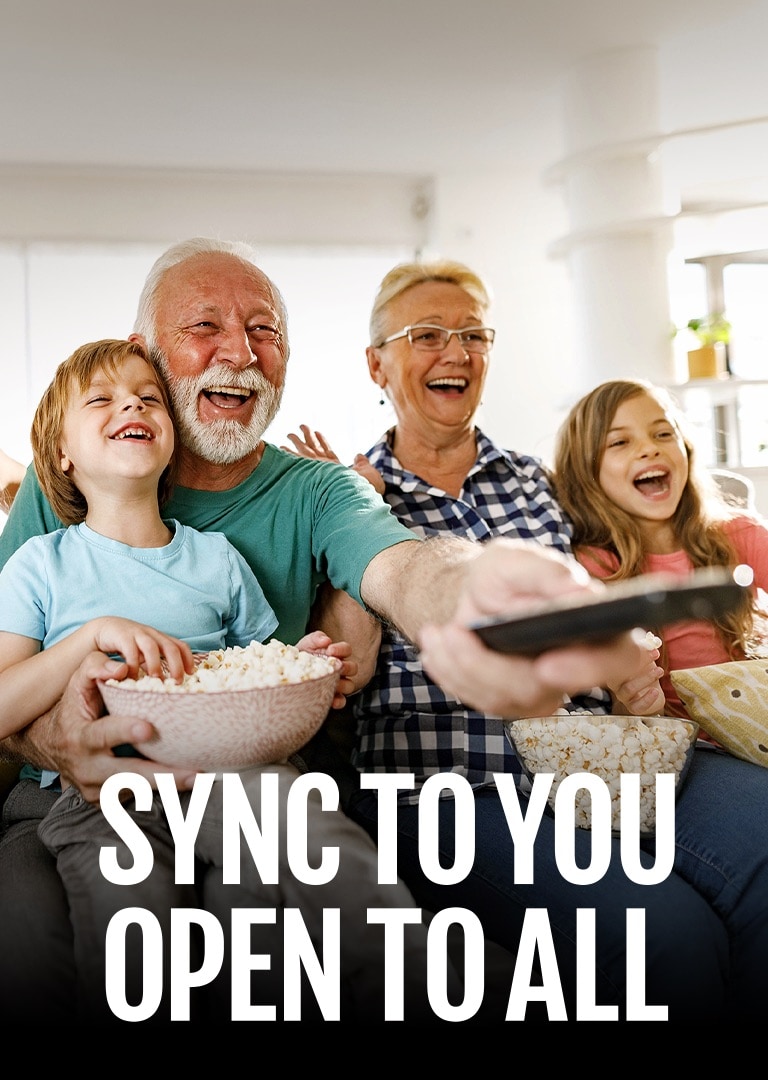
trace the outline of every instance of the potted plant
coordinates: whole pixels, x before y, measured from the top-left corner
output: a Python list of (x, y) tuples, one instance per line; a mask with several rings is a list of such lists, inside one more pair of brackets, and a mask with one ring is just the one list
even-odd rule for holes
[(694, 334), (699, 342), (699, 347), (688, 352), (689, 379), (694, 379), (727, 377), (728, 371), (726, 347), (730, 340), (731, 325), (722, 313), (714, 313), (701, 318), (691, 318), (685, 328)]

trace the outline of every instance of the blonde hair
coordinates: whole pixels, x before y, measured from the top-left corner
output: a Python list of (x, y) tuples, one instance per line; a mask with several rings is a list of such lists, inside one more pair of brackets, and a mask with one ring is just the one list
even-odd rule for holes
[[(735, 566), (739, 560), (723, 526), (728, 519), (745, 514), (725, 505), (708, 473), (699, 466), (692, 437), (686, 429), (684, 415), (668, 392), (644, 379), (619, 379), (603, 382), (575, 403), (558, 432), (554, 458), (554, 489), (558, 501), (573, 523), (572, 545), (577, 555), (582, 548), (600, 548), (616, 558), (601, 561), (609, 580), (622, 580), (642, 573), (647, 553), (637, 520), (607, 497), (600, 484), (599, 475), (608, 433), (621, 403), (643, 394), (657, 402), (683, 441), (689, 465), (688, 479), (672, 519), (673, 530), (681, 548), (687, 553), (694, 567)], [(741, 608), (715, 623), (728, 653), (735, 659), (755, 652), (755, 619), (765, 615), (747, 595)]]
[[(110, 376), (116, 376), (120, 365), (132, 356), (138, 356), (148, 364), (156, 374), (164, 404), (175, 425), (174, 410), (164, 377), (156, 361), (140, 343), (120, 339), (104, 339), (82, 346), (59, 365), (34, 414), (31, 435), (34, 465), (40, 486), (57, 516), (66, 526), (84, 521), (87, 513), (87, 500), (68, 475), (62, 472), (59, 453), (65, 415), (76, 389), (83, 393), (96, 373), (103, 371)], [(158, 485), (158, 505), (163, 505), (170, 496), (176, 471), (176, 447)]]
[(385, 328), (387, 308), (393, 300), (412, 287), (425, 282), (443, 282), (459, 286), (481, 306), (484, 312), (490, 307), (492, 298), (489, 290), (480, 277), (463, 263), (443, 258), (424, 262), (405, 262), (397, 265), (385, 275), (376, 293), (370, 318), (370, 344), (378, 347), (387, 335)]

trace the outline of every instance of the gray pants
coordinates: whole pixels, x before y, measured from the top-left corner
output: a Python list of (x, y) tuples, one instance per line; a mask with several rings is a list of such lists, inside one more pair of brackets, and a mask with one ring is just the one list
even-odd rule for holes
[[(130, 867), (134, 857), (97, 807), (87, 803), (74, 788), (63, 793), (39, 825), (39, 836), (54, 856), (68, 897), (74, 940), (80, 1014), (105, 1023), (112, 1017), (105, 996), (104, 942), (107, 926), (115, 913), (133, 905), (153, 913), (163, 933), (164, 971), (168, 974), (171, 908), (202, 907), (217, 917), (225, 936), (225, 960), (220, 973), (205, 992), (206, 1014), (219, 1021), (231, 1020), (229, 946), (231, 911), (235, 908), (275, 908), (276, 921), (251, 927), (250, 954), (266, 954), (272, 959), (268, 969), (251, 974), (251, 1001), (276, 1006), (276, 1019), (282, 1019), (284, 942), (283, 923), (285, 909), (297, 909), (321, 961), (323, 940), (322, 919), (324, 909), (340, 909), (341, 1019), (378, 1023), (384, 1019), (384, 932), (382, 926), (366, 924), (367, 908), (415, 908), (414, 900), (404, 884), (377, 884), (377, 850), (368, 834), (338, 809), (323, 811), (319, 791), (307, 793), (307, 860), (310, 866), (319, 866), (325, 848), (339, 848), (339, 870), (328, 884), (304, 884), (290, 872), (287, 847), (286, 809), (291, 786), (300, 772), (290, 763), (241, 771), (239, 778), (258, 821), (263, 779), (268, 772), (278, 777), (277, 795), (279, 883), (265, 885), (241, 835), (240, 884), (224, 884), (222, 870), (223, 783), (219, 777), (213, 784), (195, 845), (198, 872), (195, 886), (175, 883), (175, 846), (160, 797), (156, 795), (149, 810), (137, 811), (132, 801), (124, 805), (151, 843), (154, 859), (152, 873), (143, 881), (131, 885), (109, 883), (99, 870), (100, 848), (116, 846), (119, 865)], [(427, 933), (422, 922), (405, 927), (404, 970), (406, 1021), (434, 1021), (426, 995)], [(142, 999), (143, 971), (140, 932), (133, 927), (125, 938), (127, 1000), (134, 1003)], [(301, 1019), (323, 1020), (311, 989), (305, 983)], [(169, 1019), (169, 987), (165, 978), (163, 1001), (154, 1019)], [(449, 987), (460, 997), (458, 976), (449, 968)], [(187, 814), (189, 792), (179, 795), (183, 812)]]

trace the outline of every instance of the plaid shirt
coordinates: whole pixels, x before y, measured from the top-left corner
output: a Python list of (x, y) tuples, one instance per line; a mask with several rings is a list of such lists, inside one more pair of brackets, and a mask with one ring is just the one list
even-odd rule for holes
[[(445, 695), (423, 671), (416, 649), (394, 630), (385, 628), (376, 671), (369, 685), (352, 700), (358, 735), (352, 760), (359, 771), (409, 772), (415, 775), (415, 788), (402, 793), (401, 800), (416, 803), (420, 786), (433, 773), (451, 771), (464, 776), (475, 788), (493, 784), (493, 772), (514, 772), (521, 787), (528, 786), (505, 736), (501, 718), (472, 710)], [(500, 449), (477, 428), (477, 459), (457, 500), (402, 468), (391, 450), (393, 428), (366, 455), (383, 476), (386, 486), (384, 497), (398, 518), (421, 536), (450, 532), (480, 542), (496, 536), (529, 538), (569, 553), (572, 527), (554, 498), (547, 473), (539, 459)], [(569, 706), (597, 712), (611, 711), (608, 695), (596, 688)]]

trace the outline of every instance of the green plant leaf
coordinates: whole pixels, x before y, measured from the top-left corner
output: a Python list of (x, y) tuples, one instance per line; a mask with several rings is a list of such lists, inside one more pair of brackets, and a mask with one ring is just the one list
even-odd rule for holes
[(730, 341), (731, 324), (725, 317), (723, 313), (716, 313), (707, 316), (690, 319), (685, 327), (697, 335), (702, 346), (712, 345), (720, 342), (726, 344)]

